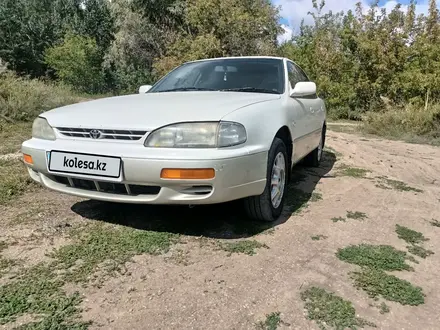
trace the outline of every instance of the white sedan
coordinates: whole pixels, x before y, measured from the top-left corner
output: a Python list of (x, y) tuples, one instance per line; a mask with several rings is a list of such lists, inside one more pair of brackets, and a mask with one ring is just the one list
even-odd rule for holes
[(165, 204), (181, 204), (192, 205), (220, 203), (243, 198), (248, 215), (252, 218), (265, 221), (274, 221), (281, 215), (286, 195), (289, 176), (293, 166), (301, 160), (311, 166), (318, 166), (322, 156), (326, 129), (326, 110), (324, 102), (317, 96), (315, 83), (311, 82), (301, 68), (289, 59), (272, 57), (229, 57), (188, 62), (176, 68), (152, 86), (140, 86), (139, 94), (101, 99), (66, 106), (43, 113), (34, 121), (31, 139), (22, 143), (22, 152), (31, 178), (52, 190), (91, 199), (124, 203)]

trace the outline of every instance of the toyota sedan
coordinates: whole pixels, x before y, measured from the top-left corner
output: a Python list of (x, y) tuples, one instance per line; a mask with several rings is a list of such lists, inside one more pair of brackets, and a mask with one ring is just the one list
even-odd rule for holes
[(229, 57), (188, 62), (176, 68), (152, 86), (140, 86), (138, 94), (105, 98), (58, 108), (41, 114), (33, 123), (32, 138), (22, 144), (22, 152), (31, 178), (46, 187), (55, 191), (92, 199), (122, 203), (197, 205), (219, 203), (241, 199), (249, 217), (264, 221), (274, 221), (281, 215), (287, 192), (287, 186), (292, 167), (300, 161), (310, 166), (318, 166), (322, 156), (326, 129), (326, 109), (323, 100), (317, 96), (315, 83), (311, 82), (302, 69), (289, 59), (272, 57)]

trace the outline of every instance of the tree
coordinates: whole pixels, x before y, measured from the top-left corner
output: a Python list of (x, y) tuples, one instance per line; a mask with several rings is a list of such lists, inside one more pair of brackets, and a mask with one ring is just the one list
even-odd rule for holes
[(48, 65), (56, 70), (56, 75), (64, 82), (80, 92), (91, 93), (98, 93), (104, 91), (104, 76), (100, 64), (102, 60), (99, 48), (95, 40), (89, 37), (80, 36), (69, 33), (61, 44), (47, 49), (45, 53), (45, 59)]

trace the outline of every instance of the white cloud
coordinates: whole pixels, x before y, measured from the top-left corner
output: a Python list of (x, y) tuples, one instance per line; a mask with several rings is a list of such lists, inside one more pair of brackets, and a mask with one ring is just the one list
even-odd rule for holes
[[(276, 6), (281, 6), (281, 16), (288, 20), (292, 33), (298, 33), (302, 18), (306, 24), (310, 24), (313, 22), (313, 18), (307, 13), (314, 10), (312, 4), (312, 0), (272, 0)], [(333, 11), (334, 13), (342, 11), (346, 12), (350, 9), (354, 11), (356, 3), (360, 1), (365, 9), (368, 9), (370, 1), (366, 0), (327, 0), (323, 12)], [(426, 13), (428, 12), (428, 0), (426, 0), (417, 5), (416, 10), (417, 14)], [(389, 12), (397, 5), (398, 1), (390, 0), (382, 6)], [(403, 5), (401, 10), (406, 10), (408, 5)]]
[(281, 25), (285, 32), (282, 34), (278, 36), (278, 41), (280, 44), (291, 39), (293, 34), (293, 32), (292, 28), (288, 26), (283, 24), (284, 25)]

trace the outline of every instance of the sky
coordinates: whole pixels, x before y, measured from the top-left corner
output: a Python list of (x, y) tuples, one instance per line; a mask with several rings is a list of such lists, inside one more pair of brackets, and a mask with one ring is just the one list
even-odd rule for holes
[[(302, 19), (304, 18), (305, 23), (312, 23), (312, 18), (307, 13), (313, 9), (312, 4), (312, 0), (270, 0), (277, 6), (281, 6), (281, 17), (282, 15), (281, 23), (285, 31), (285, 34), (279, 36), (279, 41), (289, 40), (293, 34), (297, 32)], [(326, 0), (326, 6), (324, 7), (324, 11), (332, 10), (334, 12), (338, 12), (342, 10), (345, 12), (350, 9), (354, 9), (357, 2), (362, 2), (365, 8), (369, 6), (370, 0)], [(386, 8), (388, 13), (398, 3), (402, 3), (402, 10), (406, 10), (408, 4), (411, 0), (380, 0), (380, 6)], [(423, 13), (427, 13), (428, 9), (428, 0), (418, 0), (416, 10), (418, 14)]]

